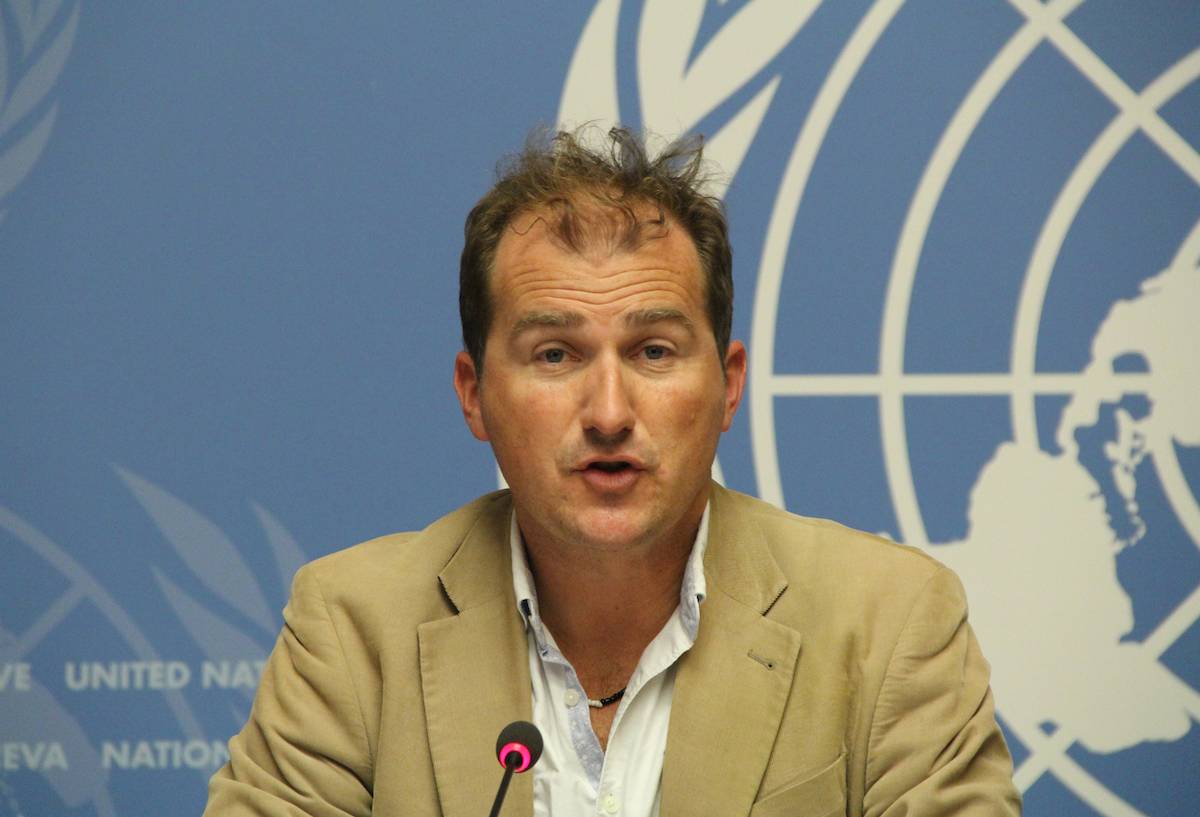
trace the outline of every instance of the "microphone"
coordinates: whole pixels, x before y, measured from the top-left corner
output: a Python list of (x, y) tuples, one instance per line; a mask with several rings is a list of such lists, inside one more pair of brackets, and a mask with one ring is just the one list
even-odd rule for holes
[(488, 817), (498, 817), (511, 778), (514, 773), (523, 773), (532, 767), (540, 758), (543, 748), (543, 739), (541, 733), (534, 724), (524, 721), (515, 721), (502, 728), (497, 740), (496, 751), (498, 760), (505, 770), (492, 807)]

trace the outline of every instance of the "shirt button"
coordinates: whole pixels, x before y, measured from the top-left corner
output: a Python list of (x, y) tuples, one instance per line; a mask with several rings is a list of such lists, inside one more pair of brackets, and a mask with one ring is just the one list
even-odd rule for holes
[(573, 689), (567, 689), (564, 695), (564, 701), (567, 707), (574, 707), (579, 702), (580, 698), (579, 693)]
[(607, 793), (602, 800), (602, 806), (605, 812), (609, 814), (615, 814), (618, 810), (620, 805), (617, 797), (611, 793)]

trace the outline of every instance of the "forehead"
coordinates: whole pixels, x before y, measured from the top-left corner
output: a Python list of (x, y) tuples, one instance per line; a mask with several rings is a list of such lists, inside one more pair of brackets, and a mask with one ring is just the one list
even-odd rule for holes
[(705, 287), (698, 252), (688, 232), (669, 215), (657, 224), (658, 210), (647, 207), (644, 212), (648, 224), (634, 241), (625, 240), (625, 219), (619, 214), (604, 217), (615, 223), (599, 225), (592, 223), (576, 233), (573, 247), (552, 228), (554, 215), (541, 211), (524, 212), (513, 218), (496, 248), (490, 284), (497, 313), (543, 306), (561, 306), (588, 309), (619, 310), (664, 305), (685, 309), (690, 313), (703, 310)]

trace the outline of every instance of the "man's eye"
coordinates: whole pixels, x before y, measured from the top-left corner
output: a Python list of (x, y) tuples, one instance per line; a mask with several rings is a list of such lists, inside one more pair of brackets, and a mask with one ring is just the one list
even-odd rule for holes
[(643, 352), (648, 359), (653, 360), (663, 360), (669, 353), (666, 347), (657, 345), (652, 345), (644, 347)]
[(556, 364), (564, 362), (566, 358), (565, 350), (555, 348), (543, 351), (540, 355), (541, 359), (549, 363)]

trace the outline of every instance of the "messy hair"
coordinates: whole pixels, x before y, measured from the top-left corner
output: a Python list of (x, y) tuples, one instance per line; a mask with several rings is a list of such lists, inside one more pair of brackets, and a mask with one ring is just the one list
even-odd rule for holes
[(684, 229), (696, 248), (705, 280), (707, 313), (721, 359), (730, 341), (733, 296), (732, 259), (726, 219), (720, 199), (703, 192), (709, 180), (702, 158), (702, 137), (684, 138), (671, 143), (651, 158), (644, 139), (624, 128), (615, 127), (600, 139), (594, 139), (595, 129), (587, 126), (575, 131), (539, 131), (530, 136), (524, 150), (499, 165), (497, 182), (477, 203), (467, 217), (460, 266), (459, 306), (464, 346), (480, 374), (493, 315), (489, 277), (499, 242), (518, 215), (536, 212), (555, 240), (575, 253), (606, 243), (611, 251), (629, 251), (667, 231), (668, 219)]

